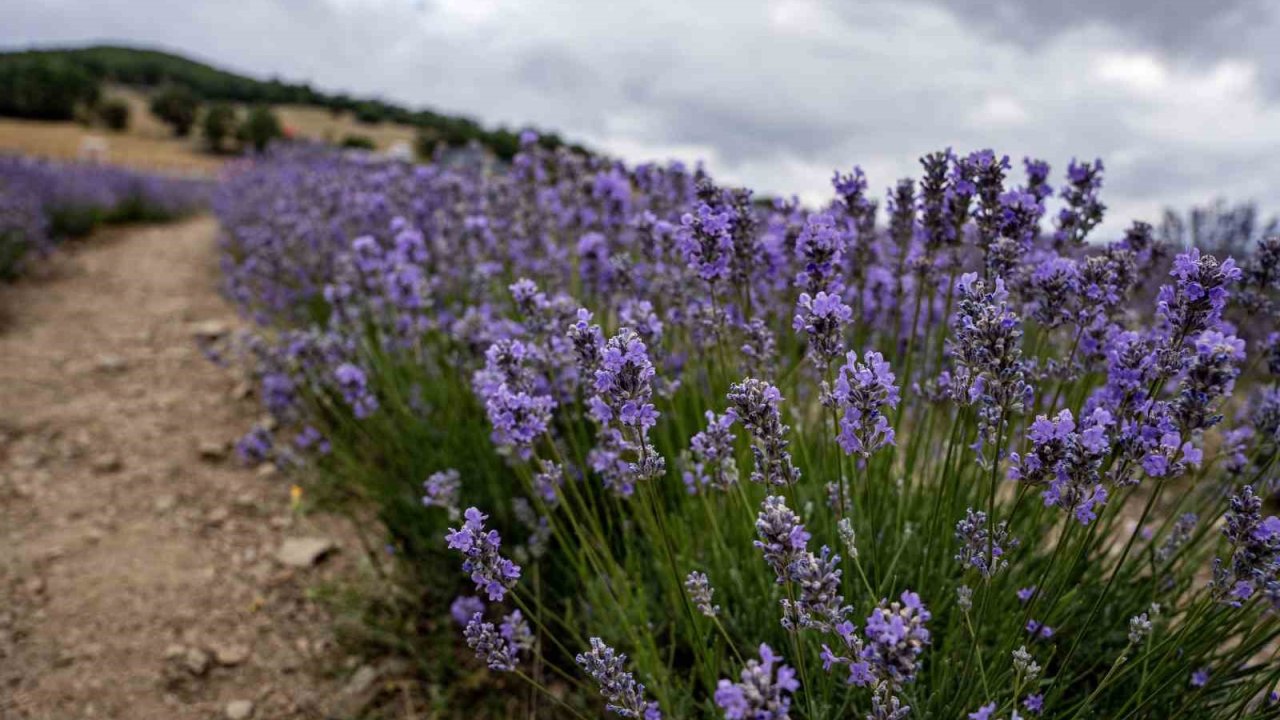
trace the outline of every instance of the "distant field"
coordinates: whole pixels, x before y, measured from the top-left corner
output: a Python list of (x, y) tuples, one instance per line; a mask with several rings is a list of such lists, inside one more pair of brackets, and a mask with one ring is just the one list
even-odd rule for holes
[[(143, 169), (213, 175), (227, 159), (204, 151), (197, 129), (190, 138), (174, 138), (170, 129), (150, 114), (146, 96), (137, 90), (117, 87), (107, 89), (106, 96), (122, 97), (131, 107), (130, 126), (127, 131), (117, 133), (98, 127), (90, 127), (73, 122), (48, 122), (0, 118), (0, 152), (15, 152), (42, 157), (67, 160), (79, 158), (87, 137), (101, 137), (107, 142), (107, 162)], [(388, 123), (369, 125), (358, 123), (348, 112), (335, 116), (323, 108), (286, 105), (274, 108), (284, 126), (298, 137), (337, 143), (349, 135), (363, 135), (373, 140), (378, 149), (385, 150), (401, 142), (412, 143), (416, 134), (413, 127)]]

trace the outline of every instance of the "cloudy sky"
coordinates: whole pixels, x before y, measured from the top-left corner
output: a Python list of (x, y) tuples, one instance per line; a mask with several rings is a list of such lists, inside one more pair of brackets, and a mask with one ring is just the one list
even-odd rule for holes
[(6, 13), (0, 44), (6, 47), (112, 41), (167, 47), (234, 69), (471, 115), (487, 123), (536, 124), (631, 160), (701, 158), (718, 177), (766, 191), (823, 200), (833, 169), (862, 165), (876, 188), (917, 170), (916, 157), (947, 145), (961, 152), (988, 146), (1015, 159), (1030, 154), (1049, 160), (1059, 173), (1072, 157), (1103, 157), (1108, 169), (1104, 198), (1112, 208), (1110, 231), (1136, 217), (1154, 219), (1165, 205), (1184, 206), (1218, 197), (1256, 200), (1268, 211), (1280, 210), (1280, 57), (1272, 42), (1280, 28), (1280, 3), (1257, 0), (1074, 0), (906, 0), (827, 2), (812, 0), (648, 0), (632, 3), (562, 0), (21, 0), (22, 11)]

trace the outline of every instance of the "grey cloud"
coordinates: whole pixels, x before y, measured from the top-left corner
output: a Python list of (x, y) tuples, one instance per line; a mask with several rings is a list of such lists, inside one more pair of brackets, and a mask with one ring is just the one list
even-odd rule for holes
[[(960, 152), (987, 146), (1017, 158), (1027, 154), (1048, 159), (1059, 176), (1070, 157), (1104, 157), (1109, 168), (1105, 199), (1116, 210), (1111, 230), (1127, 224), (1125, 214), (1150, 211), (1163, 198), (1179, 203), (1218, 195), (1249, 197), (1280, 207), (1280, 114), (1275, 101), (1223, 85), (1209, 75), (1220, 57), (1214, 44), (1263, 12), (1256, 0), (1229, 0), (1221, 6), (1178, 0), (1158, 12), (1094, 0), (1022, 10), (1010, 0), (883, 0), (824, 6), (812, 0), (743, 0), (693, 4), (667, 0), (632, 6), (581, 0), (540, 3), (526, 0), (276, 0), (238, 4), (206, 0), (109, 0), (88, 4), (57, 0), (31, 0), (0, 29), (0, 45), (54, 44), (109, 39), (175, 48), (235, 69), (313, 82), (321, 88), (385, 97), (514, 126), (532, 123), (640, 161), (675, 153), (688, 162), (709, 156), (711, 171), (764, 192), (824, 197), (832, 170), (862, 163), (876, 188), (888, 187), (898, 176), (918, 173), (917, 156), (948, 145)], [(1266, 24), (1259, 19), (1238, 44), (1220, 56), (1251, 63), (1265, 78), (1279, 60), (1264, 42)], [(1233, 129), (1238, 136), (1200, 137), (1218, 124), (1207, 105), (1233, 102), (1228, 119), (1258, 117)], [(1119, 62), (1113, 81), (1098, 80), (1096, 63)], [(1183, 89), (1198, 82), (1206, 100), (1191, 103)], [(1182, 132), (1185, 115), (1205, 115)]]
[(1094, 23), (1107, 25), (1173, 54), (1198, 54), (1202, 51), (1219, 52), (1231, 38), (1248, 32), (1259, 23), (1269, 23), (1275, 19), (1275, 7), (1264, 0), (1161, 0), (1157, 2), (1136, 2), (1132, 0), (1074, 0), (1070, 2), (1022, 0), (918, 0), (922, 2), (938, 3), (952, 10), (966, 22), (1004, 37), (1028, 44)]

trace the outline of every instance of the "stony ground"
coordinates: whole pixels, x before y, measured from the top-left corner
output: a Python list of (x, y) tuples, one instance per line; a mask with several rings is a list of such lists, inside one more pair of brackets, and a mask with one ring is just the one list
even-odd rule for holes
[(323, 610), (307, 598), (318, 582), (352, 571), (358, 545), (335, 519), (302, 517), (291, 508), (289, 480), (266, 468), (245, 468), (227, 449), (254, 422), (256, 404), (234, 374), (205, 360), (195, 341), (196, 333), (220, 333), (234, 326), (234, 313), (216, 292), (215, 222), (200, 218), (177, 224), (108, 230), (47, 260), (36, 277), (0, 290), (0, 719), (304, 718), (341, 716), (376, 674), (336, 651)]

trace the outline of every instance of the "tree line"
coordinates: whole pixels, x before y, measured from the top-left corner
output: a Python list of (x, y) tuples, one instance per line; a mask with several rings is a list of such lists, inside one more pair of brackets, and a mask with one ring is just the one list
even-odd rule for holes
[[(461, 146), (476, 142), (503, 159), (512, 157), (519, 148), (519, 132), (505, 128), (488, 129), (468, 117), (438, 113), (427, 109), (416, 110), (381, 100), (321, 92), (307, 83), (292, 83), (273, 78), (265, 81), (221, 70), (185, 57), (161, 51), (115, 46), (95, 46), (86, 48), (33, 50), (0, 53), (0, 115), (47, 120), (68, 120), (96, 110), (102, 100), (102, 83), (107, 82), (159, 89), (193, 98), (196, 106), (234, 103), (255, 106), (294, 104), (324, 107), (335, 114), (350, 112), (358, 122), (371, 124), (390, 122), (417, 127), (420, 147), (438, 144)], [(554, 133), (540, 133), (540, 142), (551, 148), (567, 144)], [(196, 122), (194, 115), (181, 131), (181, 119), (173, 125), (184, 135)], [(573, 144), (572, 148), (586, 152), (582, 147)]]

